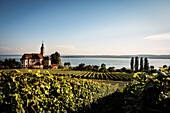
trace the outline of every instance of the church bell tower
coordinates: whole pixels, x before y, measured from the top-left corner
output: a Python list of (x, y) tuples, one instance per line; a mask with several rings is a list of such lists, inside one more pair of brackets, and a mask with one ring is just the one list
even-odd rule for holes
[(44, 57), (45, 57), (45, 50), (43, 42), (42, 41), (41, 52), (40, 54)]

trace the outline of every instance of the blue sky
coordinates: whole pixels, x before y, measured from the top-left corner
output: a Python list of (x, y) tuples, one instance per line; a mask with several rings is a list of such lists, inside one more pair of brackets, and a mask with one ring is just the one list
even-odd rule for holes
[(120, 55), (143, 54), (170, 54), (170, 2), (169, 0), (100, 0), (0, 0), (0, 54), (22, 54), (26, 53), (39, 52), (42, 41), (43, 40), (45, 44), (45, 51), (47, 55), (48, 55), (57, 51), (63, 55)]

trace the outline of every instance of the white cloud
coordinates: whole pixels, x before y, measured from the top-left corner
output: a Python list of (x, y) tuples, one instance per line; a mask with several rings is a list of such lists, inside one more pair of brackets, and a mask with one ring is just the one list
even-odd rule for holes
[(0, 47), (0, 54), (23, 54), (24, 51), (25, 53), (25, 48), (14, 48), (4, 47)]
[(154, 40), (170, 40), (170, 33), (165, 33), (163, 34), (153, 35), (145, 37), (145, 39)]
[(14, 49), (12, 48), (4, 47), (0, 47), (0, 50), (4, 50), (8, 51)]
[(0, 50), (9, 51), (24, 51), (26, 49), (24, 48), (14, 48), (4, 47), (0, 47)]

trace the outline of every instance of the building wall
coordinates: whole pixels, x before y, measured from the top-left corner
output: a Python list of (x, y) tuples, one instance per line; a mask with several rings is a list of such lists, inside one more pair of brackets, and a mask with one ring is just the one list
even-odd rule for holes
[(44, 66), (50, 66), (51, 64), (51, 60), (44, 60)]
[[(35, 64), (38, 62), (42, 63), (42, 60), (44, 59), (29, 59), (29, 63), (28, 64), (28, 59), (24, 59), (26, 60), (21, 60), (21, 67), (23, 68), (27, 68), (31, 66), (32, 65), (36, 68), (39, 68), (37, 66), (35, 67)], [(40, 66), (40, 68), (42, 67), (44, 66)]]

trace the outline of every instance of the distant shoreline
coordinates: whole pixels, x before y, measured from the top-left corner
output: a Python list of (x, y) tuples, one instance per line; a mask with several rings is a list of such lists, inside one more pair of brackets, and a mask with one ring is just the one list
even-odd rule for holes
[[(136, 56), (145, 58), (146, 57), (149, 59), (170, 59), (170, 55), (61, 55), (61, 58), (127, 58), (136, 57)], [(0, 57), (11, 56), (23, 56), (21, 55), (0, 55)], [(46, 55), (49, 56), (51, 55)]]
[(136, 56), (145, 58), (146, 57), (150, 59), (170, 59), (170, 55), (64, 55), (60, 57), (63, 58), (129, 58), (136, 57)]

